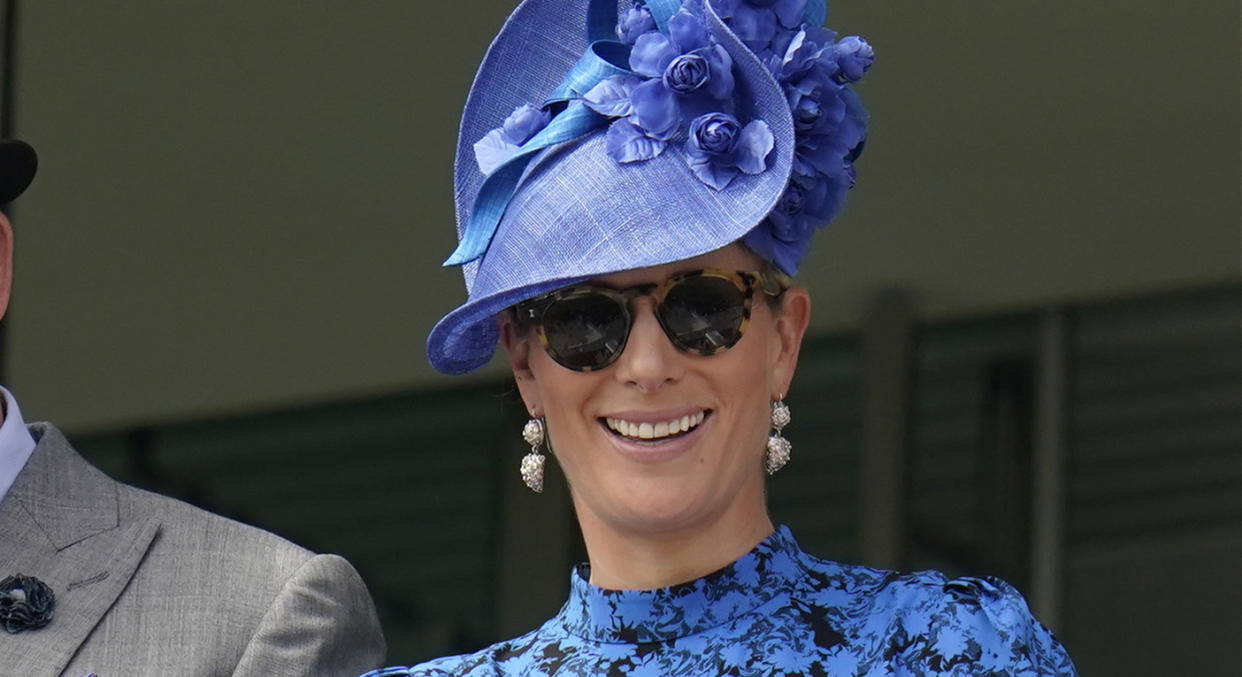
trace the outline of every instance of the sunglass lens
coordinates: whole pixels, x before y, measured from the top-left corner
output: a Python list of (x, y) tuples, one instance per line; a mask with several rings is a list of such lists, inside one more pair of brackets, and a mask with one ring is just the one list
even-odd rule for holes
[(731, 280), (707, 275), (698, 275), (679, 280), (669, 288), (661, 304), (660, 319), (670, 337), (683, 349), (703, 354), (711, 354), (732, 346), (738, 341), (746, 310), (745, 306), (746, 296)]
[(586, 293), (559, 299), (547, 307), (542, 318), (542, 325), (549, 353), (558, 363), (570, 369), (583, 370), (595, 369), (611, 363), (624, 347), (629, 322), (624, 307), (618, 300), (601, 293)]

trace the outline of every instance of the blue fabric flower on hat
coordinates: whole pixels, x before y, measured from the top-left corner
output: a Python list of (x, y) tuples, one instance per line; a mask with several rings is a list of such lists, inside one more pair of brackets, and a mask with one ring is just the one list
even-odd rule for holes
[(684, 96), (705, 95), (717, 102), (728, 101), (733, 91), (732, 61), (726, 50), (712, 40), (701, 18), (691, 13), (684, 5), (668, 22), (668, 36), (657, 30), (649, 31), (637, 38), (630, 56), (630, 66), (636, 74), (649, 78), (659, 78), (670, 92)]
[(491, 174), (493, 170), (511, 157), (523, 144), (549, 124), (551, 116), (548, 111), (524, 103), (508, 116), (501, 127), (492, 130), (474, 144), (475, 157), (481, 172), (485, 175)]
[(712, 5), (720, 16), (727, 21), (732, 29), (751, 50), (763, 57), (779, 34), (802, 26), (807, 0), (711, 0)]
[(754, 120), (743, 127), (735, 117), (726, 113), (712, 112), (695, 118), (690, 125), (686, 153), (689, 165), (699, 179), (716, 190), (723, 190), (739, 173), (756, 174), (763, 172), (766, 168), (765, 160), (774, 145), (774, 137), (767, 124), (760, 120)]
[(785, 86), (795, 124), (795, 146), (794, 173), (806, 175), (817, 173), (835, 175), (844, 170), (843, 163), (851, 162), (856, 149), (865, 138), (866, 128), (865, 112), (854, 91), (830, 79), (812, 74)]
[(620, 16), (616, 30), (618, 38), (627, 44), (633, 45), (638, 37), (650, 31), (657, 30), (657, 25), (649, 9), (642, 4), (625, 10)]
[(751, 248), (770, 258), (775, 265), (785, 271), (795, 271), (806, 252), (814, 232), (825, 225), (838, 212), (853, 181), (853, 167), (841, 174), (833, 176), (819, 174), (806, 175), (794, 173), (783, 194), (762, 225), (752, 230), (744, 239)]
[(792, 271), (804, 253), (812, 233), (828, 223), (840, 211), (846, 193), (853, 186), (855, 174), (853, 162), (861, 151), (866, 135), (866, 112), (849, 84), (860, 80), (875, 59), (872, 47), (860, 37), (850, 36), (837, 40), (836, 33), (826, 28), (803, 26), (796, 30), (778, 34), (769, 42), (772, 50), (763, 60), (786, 94), (795, 128), (795, 154), (790, 181), (777, 205), (765, 221), (766, 232), (752, 234), (748, 240), (757, 250), (767, 254), (786, 271)]
[[(701, 17), (691, 11), (696, 5), (688, 0), (668, 21), (667, 34), (653, 28), (635, 37), (629, 59), (631, 74), (613, 76), (599, 83), (583, 96), (584, 105), (603, 115), (618, 118), (611, 124), (606, 136), (606, 150), (613, 159), (622, 163), (640, 162), (659, 156), (674, 137), (686, 131), (689, 121), (706, 113), (723, 109), (730, 105), (734, 87), (731, 56), (712, 39)], [(631, 36), (631, 24), (643, 24), (642, 16), (624, 13), (617, 29), (619, 35)]]
[(846, 36), (836, 46), (837, 61), (842, 79), (852, 82), (860, 80), (865, 72), (869, 69), (874, 60), (874, 50), (863, 38), (856, 36)]
[[(640, 2), (620, 14), (615, 33), (628, 48), (628, 70), (600, 79), (578, 98), (591, 111), (612, 120), (605, 135), (605, 150), (616, 161), (623, 164), (646, 161), (660, 155), (675, 140), (684, 140), (684, 150), (697, 178), (718, 191), (726, 187), (739, 172), (756, 173), (765, 170), (767, 154), (772, 150), (772, 135), (765, 121), (755, 120), (741, 128), (740, 146), (727, 152), (707, 151), (708, 144), (686, 138), (691, 122), (713, 113), (730, 114), (735, 85), (732, 57), (710, 34), (702, 16), (704, 0), (685, 0), (661, 30), (649, 8)], [(487, 176), (516, 155), (523, 145), (547, 126), (555, 115), (546, 102), (542, 109), (525, 104), (514, 111), (501, 127), (491, 130), (473, 146), (480, 170)], [(768, 11), (781, 13), (781, 24), (795, 8), (800, 18), (807, 0), (776, 0)], [(750, 17), (754, 12), (740, 6), (730, 6), (731, 16)], [(730, 128), (718, 120), (701, 130)], [(757, 6), (765, 6), (764, 0), (745, 0)]]
[(849, 173), (845, 172), (837, 176), (819, 175), (794, 175), (781, 198), (769, 216), (774, 237), (780, 241), (792, 244), (808, 239), (815, 229), (834, 215), (839, 208), (852, 182)]

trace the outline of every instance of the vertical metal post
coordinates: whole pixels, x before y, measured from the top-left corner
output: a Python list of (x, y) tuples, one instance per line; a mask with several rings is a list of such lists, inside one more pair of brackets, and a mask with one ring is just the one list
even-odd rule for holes
[[(17, 19), (17, 0), (0, 0), (0, 42), (0, 138), (7, 139), (12, 138), (14, 129), (13, 124), (16, 27)], [(7, 371), (6, 367), (8, 354), (7, 322), (0, 322), (0, 383), (6, 383)], [(8, 205), (0, 205), (6, 215), (12, 215)]]
[(1065, 550), (1065, 513), (1067, 465), (1068, 335), (1066, 314), (1062, 309), (1046, 310), (1042, 317), (1038, 347), (1035, 414), (1032, 466), (1032, 519), (1030, 572), (1031, 576), (1030, 602), (1034, 611), (1044, 624), (1055, 631), (1059, 629), (1062, 618), (1063, 602)]
[(860, 400), (862, 420), (862, 450), (859, 481), (859, 551), (864, 563), (876, 567), (899, 568), (904, 563), (907, 532), (906, 475), (909, 412), (912, 375), (912, 352), (913, 305), (907, 293), (897, 290), (880, 292), (875, 296), (864, 321), (862, 336), (860, 374)]
[(13, 138), (13, 110), (16, 38), (17, 10), (17, 0), (0, 0), (0, 35), (0, 107), (0, 138)]
[(1024, 356), (997, 359), (987, 366), (987, 382), (982, 415), (983, 431), (979, 463), (979, 523), (983, 530), (978, 552), (987, 571), (1001, 577), (1025, 590), (1029, 581), (1032, 495), (1032, 443), (1034, 384), (1032, 360)]

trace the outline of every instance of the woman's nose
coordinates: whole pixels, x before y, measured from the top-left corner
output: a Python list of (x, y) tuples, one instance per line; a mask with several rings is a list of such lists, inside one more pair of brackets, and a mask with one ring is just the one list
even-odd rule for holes
[(656, 392), (666, 385), (680, 380), (683, 374), (682, 356), (665, 334), (654, 313), (654, 304), (650, 298), (640, 298), (633, 301), (632, 309), (634, 321), (626, 346), (616, 363), (616, 378), (624, 384), (646, 393)]

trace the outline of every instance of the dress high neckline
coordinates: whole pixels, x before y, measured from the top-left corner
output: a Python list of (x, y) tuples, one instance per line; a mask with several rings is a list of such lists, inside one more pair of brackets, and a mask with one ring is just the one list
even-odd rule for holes
[(363, 677), (420, 677), (432, 675), (625, 675), (633, 677), (680, 675), (905, 675), (1010, 674), (1075, 676), (1074, 666), (1056, 639), (1032, 617), (1019, 593), (1000, 580), (967, 578), (949, 579), (935, 571), (904, 574), (821, 560), (800, 550), (788, 529), (781, 527), (738, 561), (697, 580), (656, 590), (612, 591), (588, 584), (589, 570), (574, 571), (569, 599), (558, 615), (533, 631), (467, 655), (445, 657), (412, 669), (399, 668), (371, 673)]
[(671, 640), (691, 635), (725, 624), (781, 596), (787, 596), (802, 569), (802, 553), (787, 527), (781, 526), (749, 552), (730, 565), (696, 580), (653, 590), (608, 590), (588, 583), (589, 566), (581, 565), (572, 572), (570, 596), (557, 618), (571, 634), (597, 642), (630, 644)]

